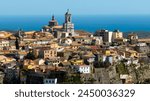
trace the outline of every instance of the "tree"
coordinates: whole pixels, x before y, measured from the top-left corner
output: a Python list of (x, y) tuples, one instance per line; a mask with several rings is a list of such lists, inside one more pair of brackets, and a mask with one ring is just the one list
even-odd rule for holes
[(82, 82), (80, 73), (75, 74), (67, 75), (64, 81), (64, 83), (69, 84), (82, 84), (84, 82)]
[(16, 38), (15, 45), (17, 50), (19, 50), (19, 40), (20, 39)]
[(29, 52), (26, 57), (26, 59), (29, 59), (34, 60), (35, 58), (35, 56), (33, 52)]
[(116, 71), (120, 74), (128, 74), (129, 72), (124, 63), (122, 62), (120, 62), (120, 63), (116, 65)]

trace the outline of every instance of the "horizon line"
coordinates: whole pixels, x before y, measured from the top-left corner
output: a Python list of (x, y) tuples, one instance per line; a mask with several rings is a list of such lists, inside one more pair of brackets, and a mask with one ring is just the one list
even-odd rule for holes
[[(150, 16), (150, 14), (73, 14), (72, 12), (72, 16), (110, 16), (108, 15), (115, 16)], [(26, 14), (22, 15), (24, 14), (19, 15), (15, 14), (17, 15), (0, 15), (1, 16), (53, 16), (51, 15), (58, 16), (63, 16), (66, 14), (32, 14), (34, 15), (30, 14)]]

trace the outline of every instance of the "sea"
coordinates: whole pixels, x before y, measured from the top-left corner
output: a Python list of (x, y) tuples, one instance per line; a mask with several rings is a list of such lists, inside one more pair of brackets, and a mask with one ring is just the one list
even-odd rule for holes
[[(93, 33), (97, 30), (104, 29), (106, 29), (112, 31), (118, 29), (123, 32), (150, 32), (150, 15), (77, 15), (73, 15), (72, 21), (75, 25), (75, 29), (78, 30), (84, 30)], [(48, 23), (51, 19), (51, 15), (43, 16), (33, 15), (35, 16), (0, 16), (0, 30), (17, 30), (22, 29), (25, 31), (30, 31), (35, 30), (39, 31), (44, 25), (48, 25)], [(59, 25), (62, 25), (64, 21), (64, 16), (56, 15), (55, 18), (58, 21)]]

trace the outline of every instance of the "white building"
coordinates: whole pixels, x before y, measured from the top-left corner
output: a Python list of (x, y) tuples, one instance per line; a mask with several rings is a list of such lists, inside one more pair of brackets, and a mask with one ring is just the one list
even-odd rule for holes
[(71, 45), (73, 41), (71, 40), (73, 39), (65, 38), (60, 40), (60, 44), (62, 44)]
[(34, 41), (33, 44), (38, 44), (39, 45), (43, 44), (47, 44), (51, 41), (49, 40), (36, 40), (38, 41)]
[(102, 37), (95, 36), (95, 38), (94, 36), (92, 42), (96, 45), (102, 45), (103, 44), (103, 40)]
[(54, 31), (54, 37), (57, 38), (65, 38), (69, 37), (69, 33), (64, 31)]
[(91, 70), (90, 65), (77, 65), (73, 68), (75, 68), (75, 71), (80, 73), (87, 74), (91, 72)]

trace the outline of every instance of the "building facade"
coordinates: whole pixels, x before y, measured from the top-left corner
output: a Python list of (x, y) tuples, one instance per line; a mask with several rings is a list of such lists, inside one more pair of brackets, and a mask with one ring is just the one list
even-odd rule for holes
[(75, 67), (75, 71), (81, 73), (86, 74), (91, 73), (91, 70), (90, 65), (76, 65)]
[(45, 50), (43, 51), (44, 55), (43, 53), (44, 56), (44, 59), (48, 58), (57, 57), (57, 53), (56, 49), (47, 49), (49, 50)]
[(99, 36), (102, 37), (104, 43), (108, 43), (106, 42), (111, 43), (112, 41), (112, 34), (114, 33), (107, 30), (98, 30), (97, 32), (96, 30), (95, 36)]
[(113, 31), (112, 38), (113, 43), (114, 42), (116, 38), (117, 39), (123, 39), (123, 33), (118, 30), (114, 30), (116, 31)]
[(4, 47), (9, 47), (10, 45), (10, 44), (9, 40), (0, 40), (0, 50), (3, 50)]

